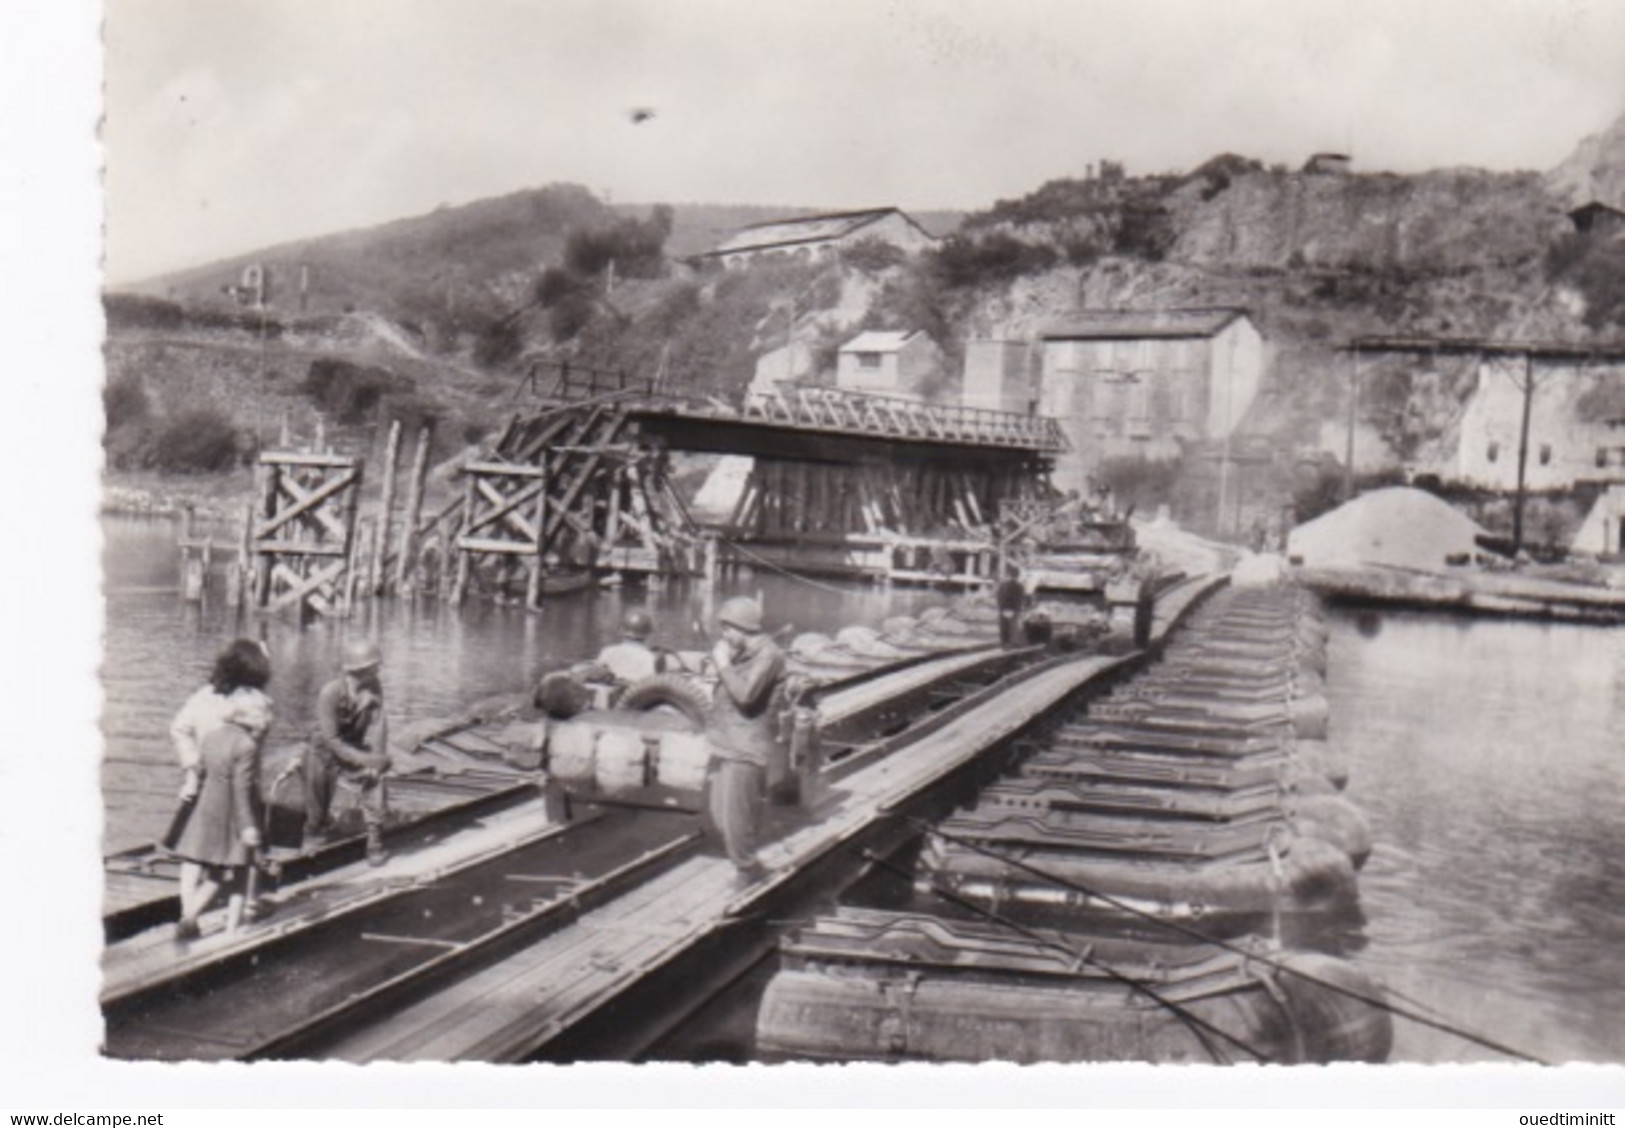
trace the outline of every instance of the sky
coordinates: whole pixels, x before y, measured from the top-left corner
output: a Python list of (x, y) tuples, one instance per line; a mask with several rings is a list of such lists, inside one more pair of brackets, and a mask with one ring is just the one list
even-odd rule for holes
[(553, 182), (576, 182), (618, 203), (741, 203), (826, 208), (981, 209), (1111, 158), (1136, 173), (1188, 169), (1226, 150), (1296, 167), (1315, 151), (1351, 151), (1358, 168), (1407, 172), (1449, 166), (1546, 170), (1625, 110), (1625, 3), (1614, 0), (697, 0), (108, 0), (105, 10), (106, 273), (121, 283), (298, 237), (344, 230)]

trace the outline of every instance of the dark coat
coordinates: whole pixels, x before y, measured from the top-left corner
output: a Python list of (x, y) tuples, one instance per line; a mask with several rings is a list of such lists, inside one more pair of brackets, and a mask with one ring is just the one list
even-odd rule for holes
[(183, 859), (214, 866), (242, 866), (250, 861), (250, 851), (242, 842), (243, 829), (260, 824), (259, 786), (259, 744), (248, 732), (234, 724), (225, 724), (207, 733), (200, 743), (202, 782), (198, 797), (174, 846), (174, 852)]
[(744, 651), (734, 664), (720, 671), (712, 705), (708, 735), (717, 756), (722, 759), (735, 759), (765, 767), (773, 753), (777, 734), (776, 704), (780, 703), (786, 671), (786, 659), (781, 649), (767, 635), (755, 635), (746, 645)]

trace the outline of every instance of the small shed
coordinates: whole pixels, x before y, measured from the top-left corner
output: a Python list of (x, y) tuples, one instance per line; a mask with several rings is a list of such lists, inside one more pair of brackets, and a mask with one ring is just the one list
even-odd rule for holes
[(1305, 164), (1303, 172), (1308, 174), (1337, 175), (1348, 174), (1352, 169), (1352, 157), (1348, 154), (1332, 152), (1314, 153)]
[(840, 348), (837, 360), (837, 386), (850, 391), (896, 396), (922, 401), (934, 398), (944, 381), (944, 359), (942, 351), (930, 337), (921, 331), (883, 331), (871, 330), (859, 334)]
[(692, 258), (691, 263), (720, 262), (729, 268), (742, 266), (759, 257), (778, 255), (809, 261), (820, 261), (833, 255), (841, 249), (866, 240), (874, 240), (894, 246), (909, 254), (934, 246), (937, 239), (897, 207), (866, 210), (800, 217), (757, 224), (738, 230), (712, 249)]
[(1593, 200), (1570, 211), (1568, 215), (1577, 232), (1587, 235), (1596, 234), (1608, 234), (1625, 228), (1625, 211), (1601, 202)]

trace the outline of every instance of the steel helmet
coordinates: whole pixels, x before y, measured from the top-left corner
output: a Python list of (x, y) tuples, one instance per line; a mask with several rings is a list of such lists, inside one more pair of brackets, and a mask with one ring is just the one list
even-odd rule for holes
[(356, 639), (348, 642), (344, 649), (342, 668), (347, 673), (357, 673), (376, 668), (381, 665), (381, 652), (376, 642), (365, 639)]
[(653, 626), (651, 619), (644, 611), (634, 609), (627, 612), (622, 621), (621, 632), (624, 637), (640, 641), (647, 639), (652, 632)]
[(718, 613), (719, 622), (749, 633), (760, 633), (763, 628), (763, 619), (760, 605), (753, 599), (746, 597), (733, 597), (723, 603)]

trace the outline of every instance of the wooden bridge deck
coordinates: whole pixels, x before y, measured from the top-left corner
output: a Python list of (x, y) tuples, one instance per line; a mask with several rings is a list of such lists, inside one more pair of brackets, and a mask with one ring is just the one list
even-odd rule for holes
[[(1019, 680), (1002, 679), (925, 718), (836, 780), (811, 810), (784, 815), (785, 830), (761, 852), (770, 874), (743, 886), (726, 859), (683, 848), (645, 877), (607, 897), (565, 898), (558, 927), (508, 953), (470, 961), (432, 986), (373, 997), (355, 1014), (347, 1002), (290, 1042), (277, 1016), (216, 1005), (207, 991), (166, 996), (165, 1012), (110, 1031), (109, 1051), (130, 1058), (204, 1053), (196, 1036), (165, 1029), (165, 1015), (186, 1016), (190, 1006), (214, 1007), (214, 1028), (231, 1041), (207, 1047), (207, 1056), (309, 1056), (361, 1060), (509, 1060), (531, 1055), (568, 1057), (606, 1025), (614, 1028), (615, 1050), (585, 1057), (612, 1058), (636, 1054), (682, 1015), (657, 1020), (639, 1008), (649, 995), (712, 960), (741, 959), (773, 942), (765, 914), (796, 902), (820, 873), (849, 872), (862, 863), (861, 849), (910, 830), (904, 816), (920, 812), (921, 797), (947, 795), (1017, 731), (1080, 688), (1139, 658), (1133, 653), (1120, 657), (1066, 656), (1029, 668)], [(536, 803), (488, 814), (477, 824), (398, 854), (378, 871), (355, 865), (289, 891), (271, 922), (233, 938), (214, 930), (178, 953), (169, 927), (155, 928), (104, 953), (104, 1000), (149, 998), (185, 975), (261, 957), (257, 944), (364, 927), (363, 918), (419, 891), (469, 897), (461, 875), (481, 865), (526, 869), (516, 858), (594, 818), (556, 825)], [(959, 670), (961, 677), (1002, 653), (986, 646), (887, 671), (837, 691), (831, 715), (848, 716)], [(1180, 584), (1159, 597), (1154, 644), (1220, 579)], [(437, 945), (449, 967), (461, 940), (435, 937), (420, 942)], [(606, 842), (624, 851), (641, 848), (614, 833)], [(251, 997), (264, 969), (245, 982)]]
[(901, 804), (992, 748), (1082, 686), (1129, 659), (1085, 655), (1057, 663), (1013, 686), (1005, 687), (927, 735), (851, 776), (830, 793), (814, 821), (760, 851), (770, 875), (741, 888), (732, 865), (723, 857), (697, 856), (507, 959), (328, 1046), (326, 1056), (353, 1061), (513, 1060), (524, 1056), (615, 1000), (616, 996), (768, 897), (776, 886), (831, 852), (847, 848), (877, 821), (891, 817)]

